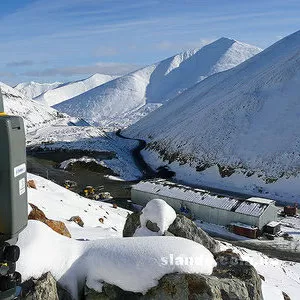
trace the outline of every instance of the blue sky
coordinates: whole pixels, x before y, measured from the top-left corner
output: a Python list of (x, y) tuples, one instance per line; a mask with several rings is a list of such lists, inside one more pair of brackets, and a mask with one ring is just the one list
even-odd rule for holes
[(86, 77), (96, 72), (111, 74), (123, 74), (139, 67), (156, 62), (186, 49), (200, 47), (223, 36), (228, 37), (265, 48), (279, 39), (300, 29), (300, 1), (294, 0), (165, 0), (7, 0), (1, 1), (0, 18), (1, 35), (0, 54), (0, 81), (13, 85), (19, 82), (32, 80), (41, 82), (56, 81), (68, 81)]

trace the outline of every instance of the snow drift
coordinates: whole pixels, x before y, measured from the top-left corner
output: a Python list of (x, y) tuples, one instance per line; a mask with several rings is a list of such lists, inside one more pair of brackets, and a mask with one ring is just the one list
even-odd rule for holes
[(98, 86), (103, 84), (116, 78), (117, 76), (106, 75), (102, 74), (95, 74), (90, 77), (85, 79), (72, 82), (61, 85), (54, 89), (49, 90), (37, 97), (35, 100), (41, 102), (50, 106), (52, 106), (59, 103), (74, 97)]
[(298, 132), (300, 127), (300, 100), (299, 96), (300, 76), (300, 30), (276, 43), (264, 51), (238, 66), (230, 70), (215, 75), (208, 78), (132, 126), (124, 132), (128, 135), (148, 140), (148, 149), (153, 150), (169, 162), (176, 161), (183, 165), (192, 166), (200, 172), (214, 165), (218, 165), (222, 177), (229, 177), (230, 174), (222, 172), (226, 169), (230, 171), (239, 168), (245, 171), (250, 178), (255, 172), (260, 176), (264, 176), (268, 184), (283, 176), (290, 176), (299, 174), (300, 166), (300, 140)]
[(259, 48), (235, 41), (231, 39), (222, 38), (200, 49), (191, 50), (181, 53), (157, 63), (116, 79), (62, 103), (54, 107), (60, 111), (65, 112), (73, 116), (84, 118), (91, 122), (95, 122), (102, 125), (108, 125), (112, 123), (122, 127), (127, 125), (146, 114), (147, 110), (153, 111), (158, 105), (171, 99), (196, 83), (211, 75), (231, 68), (260, 52)]

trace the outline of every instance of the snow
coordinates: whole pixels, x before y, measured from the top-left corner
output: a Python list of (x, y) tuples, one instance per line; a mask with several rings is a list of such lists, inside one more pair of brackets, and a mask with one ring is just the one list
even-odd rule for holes
[[(236, 67), (224, 72), (213, 75), (187, 90), (171, 101), (125, 130), (125, 135), (146, 140), (149, 144), (145, 155), (150, 152), (161, 153), (158, 164), (162, 164), (162, 159), (177, 166), (178, 176), (187, 181), (187, 175), (182, 173), (185, 167), (193, 169), (192, 180), (201, 183), (220, 188), (225, 187), (255, 194), (268, 192), (272, 198), (281, 195), (283, 201), (285, 197), (299, 201), (300, 197), (298, 186), (300, 163), (299, 149), (300, 141), (297, 133), (300, 126), (299, 109), (300, 61), (300, 30), (280, 41)], [(232, 176), (221, 178), (217, 164), (221, 166), (228, 166), (236, 170)], [(204, 166), (206, 170), (197, 172), (196, 167), (200, 168)]]
[(136, 230), (134, 236), (142, 236), (146, 235), (149, 230), (147, 229), (146, 224), (148, 220), (152, 222), (157, 224), (158, 228), (160, 229), (157, 235), (162, 235), (166, 231), (176, 218), (176, 213), (172, 207), (167, 204), (164, 200), (158, 199), (153, 199), (148, 202), (144, 209), (143, 207), (142, 213), (140, 217), (141, 227)]
[[(21, 255), (18, 265), (18, 270), (26, 281), (32, 275), (37, 278), (49, 270), (59, 282), (72, 293), (73, 298), (78, 299), (77, 288), (87, 283), (88, 287), (101, 292), (102, 281), (116, 285), (125, 290), (144, 293), (150, 288), (157, 285), (159, 279), (166, 274), (173, 272), (211, 274), (216, 263), (211, 253), (201, 245), (191, 241), (175, 237), (149, 237), (105, 239), (94, 241), (77, 241), (61, 236), (42, 223), (35, 221), (29, 221), (28, 227), (20, 235), (18, 244), (21, 249)], [(171, 255), (176, 258), (187, 258), (198, 259), (199, 263), (194, 264), (164, 263)]]
[(63, 149), (72, 151), (73, 150), (83, 150), (99, 152), (115, 153), (115, 158), (102, 160), (94, 157), (101, 164), (109, 168), (123, 180), (135, 180), (140, 178), (142, 174), (136, 166), (133, 158), (131, 154), (132, 149), (137, 146), (137, 141), (128, 140), (117, 137), (115, 134), (105, 132), (101, 127), (84, 126), (86, 127), (57, 125), (53, 124), (52, 126), (46, 126), (30, 132), (27, 135), (27, 146), (33, 147), (37, 146), (44, 149), (57, 151)]
[(0, 87), (2, 92), (4, 104), (5, 113), (9, 115), (15, 115), (23, 117), (25, 125), (28, 130), (34, 127), (39, 126), (43, 126), (52, 122), (58, 119), (58, 117), (64, 118), (67, 116), (60, 113), (54, 109), (47, 107), (28, 98), (17, 90), (1, 82), (0, 83)]
[(268, 284), (263, 281), (262, 282), (262, 289), (264, 300), (284, 300), (284, 298), (281, 290), (273, 286)]
[[(111, 204), (92, 200), (82, 197), (77, 194), (72, 192), (67, 189), (36, 175), (30, 174), (29, 173), (28, 178), (34, 180), (37, 186), (37, 189), (28, 189), (28, 202), (34, 204), (44, 212), (48, 218), (64, 222), (74, 239), (98, 239), (108, 237), (122, 237), (122, 231), (129, 211), (119, 208), (113, 208)], [(84, 227), (83, 228), (73, 222), (67, 221), (73, 216), (80, 216), (84, 223)], [(99, 223), (99, 218), (104, 218), (104, 223)]]
[[(72, 238), (67, 238), (58, 234), (41, 222), (30, 220), (27, 227), (20, 235), (18, 243), (21, 249), (21, 255), (16, 268), (22, 275), (24, 281), (32, 276), (37, 278), (49, 270), (61, 284), (70, 291), (75, 299), (78, 297), (78, 288), (82, 288), (85, 283), (91, 288), (100, 291), (102, 286), (102, 281), (115, 284), (126, 290), (137, 291), (144, 293), (150, 288), (156, 285), (159, 280), (164, 274), (178, 272), (210, 274), (215, 264), (212, 254), (201, 245), (185, 239), (173, 237), (145, 237), (121, 238), (123, 226), (128, 212), (120, 208), (114, 209), (111, 204), (101, 203), (84, 198), (39, 176), (28, 174), (28, 178), (36, 181), (37, 189), (28, 189), (29, 202), (34, 204), (44, 211), (47, 217), (63, 221), (71, 233)], [(264, 297), (274, 296), (273, 300), (283, 290), (293, 299), (297, 299), (300, 288), (300, 264), (272, 259), (258, 252), (238, 247), (234, 247), (227, 243), (221, 243), (224, 249), (231, 248), (252, 264), (265, 279), (263, 286)], [(80, 215), (85, 224), (81, 227), (74, 223), (67, 221), (73, 215)], [(97, 221), (103, 215), (108, 216), (103, 225)], [(193, 258), (194, 264), (186, 264), (185, 258)], [(116, 232), (110, 228), (117, 228)]]
[[(271, 287), (273, 287), (273, 295), (280, 294), (278, 290), (283, 291), (290, 296), (291, 300), (298, 299), (300, 288), (300, 263), (279, 260), (277, 259), (271, 258), (259, 252), (239, 247), (235, 247), (227, 243), (225, 248), (231, 248), (234, 252), (239, 254), (243, 260), (247, 261), (254, 266), (257, 271), (260, 275), (264, 276), (266, 286), (263, 287), (264, 296), (269, 297), (271, 294)], [(273, 298), (274, 300), (281, 299), (279, 298)]]
[[(176, 272), (210, 274), (216, 264), (211, 253), (201, 245), (181, 238), (171, 237), (159, 237), (121, 238), (123, 226), (128, 212), (122, 208), (113, 209), (111, 204), (102, 203), (84, 198), (41, 177), (29, 174), (28, 178), (36, 181), (37, 189), (28, 189), (30, 202), (42, 209), (48, 218), (63, 221), (71, 233), (72, 238), (61, 236), (39, 221), (29, 220), (27, 228), (20, 234), (18, 245), (21, 249), (21, 256), (16, 267), (25, 280), (33, 276), (37, 278), (49, 270), (61, 284), (71, 291), (73, 296), (77, 298), (77, 287), (82, 285), (87, 281), (88, 286), (96, 290), (101, 290), (101, 280), (114, 284), (126, 290), (145, 293), (148, 289), (156, 285), (161, 277), (166, 274)], [(180, 262), (174, 263), (168, 260), (170, 256), (183, 259), (186, 257), (199, 260), (199, 263), (188, 265)], [(66, 220), (75, 215), (79, 215), (84, 222), (84, 228)], [(105, 215), (104, 225), (97, 220)], [(82, 241), (87, 239), (91, 241)]]
[(81, 162), (88, 163), (93, 162), (97, 164), (102, 165), (100, 164), (102, 163), (97, 160), (96, 159), (84, 156), (78, 159), (71, 159), (64, 161), (61, 163), (60, 162), (59, 168), (64, 169), (64, 170), (68, 168), (69, 166), (70, 165), (71, 165), (77, 162)]
[(81, 80), (64, 84), (59, 86), (54, 89), (49, 90), (39, 96), (35, 98), (35, 100), (51, 106), (72, 98), (80, 94), (90, 90), (107, 82), (116, 78), (117, 76), (106, 75), (102, 74), (97, 74), (97, 73), (92, 76), (88, 78)]
[(151, 111), (157, 108), (162, 104), (173, 98), (195, 84), (214, 73), (223, 71), (233, 67), (261, 51), (259, 48), (238, 42), (230, 39), (222, 38), (200, 49), (189, 50), (166, 59), (162, 61), (111, 81), (96, 88), (71, 99), (60, 103), (54, 107), (60, 111), (65, 112), (73, 116), (84, 118), (90, 122), (103, 126), (107, 126), (124, 127), (144, 116)]
[(30, 82), (28, 82), (20, 83), (14, 87), (16, 89), (26, 96), (28, 98), (32, 99), (48, 91), (49, 90), (56, 88), (62, 84), (61, 82), (47, 83), (40, 83), (32, 81)]

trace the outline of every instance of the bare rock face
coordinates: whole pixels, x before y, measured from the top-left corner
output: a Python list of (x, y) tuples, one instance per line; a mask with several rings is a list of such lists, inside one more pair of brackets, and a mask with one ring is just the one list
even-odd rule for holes
[(140, 218), (141, 212), (135, 212), (133, 213), (128, 215), (126, 221), (123, 231), (123, 237), (132, 237), (134, 234), (137, 228), (141, 225), (140, 220)]
[(28, 180), (27, 185), (29, 187), (35, 189), (37, 189), (36, 185), (34, 180)]
[(72, 300), (71, 295), (63, 288), (57, 283), (55, 279), (49, 271), (43, 275), (38, 279), (31, 278), (22, 284), (22, 295), (21, 299), (32, 300)]
[(177, 215), (176, 219), (174, 221), (170, 226), (168, 229), (168, 233), (169, 232), (175, 236), (185, 238), (201, 244), (213, 253), (217, 253), (219, 250), (219, 246), (218, 242), (207, 234), (200, 228), (198, 228), (194, 222), (183, 215)]
[(36, 206), (32, 204), (29, 205), (32, 207), (32, 211), (30, 213), (28, 217), (29, 220), (37, 220), (42, 222), (49, 226), (50, 228), (58, 233), (67, 237), (71, 238), (71, 235), (66, 226), (63, 222), (59, 221), (52, 220), (47, 218), (43, 211), (41, 210)]
[(149, 290), (145, 295), (125, 291), (114, 285), (104, 284), (103, 291), (100, 293), (87, 289), (85, 299), (90, 300), (112, 300), (123, 299), (156, 300), (181, 300), (188, 299), (211, 300), (263, 300), (260, 283), (260, 279), (252, 265), (251, 273), (254, 278), (246, 276), (253, 284), (250, 288), (249, 283), (237, 277), (229, 276), (219, 277), (213, 274), (212, 276), (193, 274), (179, 274), (177, 273), (164, 275), (159, 281), (158, 285)]
[(84, 222), (82, 220), (80, 216), (73, 216), (68, 220), (74, 222), (80, 226), (82, 227), (84, 226)]

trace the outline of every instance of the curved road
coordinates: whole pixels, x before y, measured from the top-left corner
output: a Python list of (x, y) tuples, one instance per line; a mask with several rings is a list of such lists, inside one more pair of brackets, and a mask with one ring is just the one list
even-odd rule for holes
[(131, 152), (135, 163), (138, 168), (142, 173), (143, 174), (143, 178), (141, 179), (148, 179), (156, 177), (157, 173), (155, 170), (154, 170), (147, 164), (142, 155), (141, 152), (146, 146), (146, 141), (145, 141), (141, 139), (135, 139), (127, 137), (121, 134), (121, 129), (116, 130), (116, 135), (121, 138), (130, 140), (134, 140), (139, 142), (138, 146), (134, 148)]
[[(130, 138), (125, 136), (121, 133), (121, 129), (116, 130), (116, 135), (121, 138), (130, 140), (134, 140), (139, 142), (138, 146), (132, 150), (132, 154), (134, 161), (136, 165), (143, 174), (143, 179), (149, 179), (157, 177), (157, 172), (150, 167), (144, 159), (142, 155), (141, 156), (141, 151), (145, 148), (147, 144), (145, 140)], [(227, 197), (234, 197), (238, 199), (246, 199), (255, 196), (249, 194), (236, 192), (217, 188), (209, 186), (198, 184), (197, 185), (188, 183), (183, 181), (176, 180), (172, 178), (170, 178), (167, 180), (177, 183), (209, 191), (210, 193)]]

